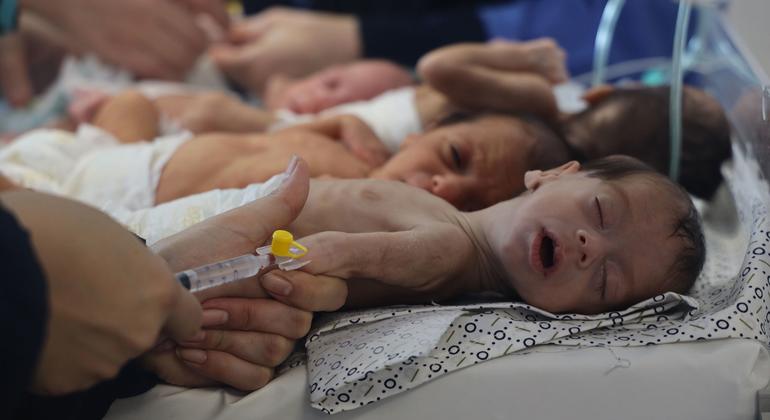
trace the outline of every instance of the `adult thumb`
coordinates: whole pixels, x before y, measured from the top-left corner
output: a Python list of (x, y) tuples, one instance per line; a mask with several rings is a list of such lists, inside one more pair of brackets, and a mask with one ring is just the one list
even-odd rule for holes
[(270, 194), (245, 205), (229, 211), (217, 217), (224, 218), (223, 222), (233, 230), (241, 233), (256, 243), (261, 243), (271, 235), (273, 231), (287, 226), (297, 217), (304, 206), (309, 190), (309, 171), (306, 163), (295, 155), (284, 174), (284, 178), (277, 190)]
[(0, 37), (0, 90), (8, 102), (15, 107), (20, 107), (26, 105), (32, 97), (32, 89), (27, 70), (26, 56), (23, 41), (18, 34), (11, 34)]

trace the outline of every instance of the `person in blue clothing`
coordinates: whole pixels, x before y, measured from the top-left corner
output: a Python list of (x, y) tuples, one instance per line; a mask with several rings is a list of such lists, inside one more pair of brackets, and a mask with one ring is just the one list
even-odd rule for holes
[[(463, 41), (483, 41), (496, 38), (523, 40), (545, 37), (553, 38), (568, 52), (568, 68), (573, 75), (591, 71), (594, 37), (607, 0), (451, 0), (394, 1), (290, 0), (244, 0), (245, 11), (254, 15), (231, 27), (232, 44), (216, 46), (212, 51), (214, 59), (231, 79), (252, 92), (261, 94), (270, 76), (279, 73), (295, 77), (303, 76), (331, 65), (362, 58), (385, 58), (413, 67), (421, 55), (442, 46)], [(670, 56), (678, 3), (670, 0), (632, 0), (627, 2), (620, 16), (610, 55), (610, 63), (636, 58)]]

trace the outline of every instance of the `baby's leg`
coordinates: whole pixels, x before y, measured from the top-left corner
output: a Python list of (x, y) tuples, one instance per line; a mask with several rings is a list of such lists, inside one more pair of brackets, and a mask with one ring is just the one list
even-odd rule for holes
[(552, 83), (565, 80), (564, 54), (552, 40), (545, 39), (524, 43), (515, 43), (504, 41), (494, 41), (488, 44), (459, 44), (439, 49), (427, 55), (420, 61), (418, 71), (429, 85), (450, 99), (454, 103), (465, 108), (492, 110), (504, 112), (525, 112), (547, 118), (555, 117), (557, 112), (556, 102), (552, 90)]
[(443, 71), (460, 66), (477, 66), (501, 71), (512, 72), (534, 73), (546, 79), (551, 83), (560, 83), (568, 80), (568, 73), (565, 62), (566, 54), (552, 39), (542, 38), (531, 41), (523, 42), (516, 42), (499, 39), (494, 40), (486, 44), (473, 43), (457, 44), (438, 49), (428, 54), (421, 59), (418, 68), (419, 73), (430, 82), (431, 76), (436, 75), (440, 76)]
[(96, 113), (92, 121), (93, 125), (110, 133), (122, 143), (132, 143), (142, 141), (150, 141), (159, 136), (159, 117), (158, 112), (154, 104), (138, 91), (128, 90), (107, 100)]
[[(495, 40), (490, 43), (493, 49), (499, 49), (501, 58), (507, 58), (512, 61), (515, 59), (521, 67), (521, 71), (529, 71), (537, 73), (541, 75), (553, 83), (560, 83), (565, 81), (570, 77), (566, 68), (566, 53), (555, 41), (549, 38), (541, 38), (530, 41), (516, 43), (500, 40)], [(512, 53), (511, 57), (506, 56), (507, 53)], [(516, 53), (512, 52), (516, 49)]]

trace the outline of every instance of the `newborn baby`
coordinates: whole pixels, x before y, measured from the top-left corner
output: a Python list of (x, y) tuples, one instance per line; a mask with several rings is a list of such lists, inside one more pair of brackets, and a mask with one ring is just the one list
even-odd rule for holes
[[(681, 188), (637, 160), (623, 156), (612, 156), (583, 166), (573, 161), (548, 171), (530, 171), (525, 175), (526, 193), (478, 212), (462, 212), (427, 192), (402, 183), (374, 180), (312, 181), (307, 202), (299, 217), (288, 227), (310, 251), (306, 258), (312, 261), (302, 270), (349, 279), (349, 306), (438, 301), (468, 293), (487, 291), (520, 300), (551, 312), (598, 313), (621, 308), (666, 291), (687, 292), (703, 265), (705, 250), (699, 219), (687, 194)], [(185, 214), (192, 197), (150, 209), (144, 217), (163, 225), (164, 215)], [(184, 229), (183, 218), (174, 216), (167, 221)]]
[[(282, 170), (293, 155), (299, 155), (308, 161), (312, 177), (355, 178), (378, 177), (405, 181), (426, 189), (463, 209), (479, 209), (511, 197), (521, 190), (521, 180), (525, 171), (550, 167), (568, 160), (567, 150), (555, 135), (537, 120), (497, 114), (455, 116), (438, 122), (427, 132), (409, 137), (393, 158), (367, 124), (355, 117), (347, 115), (337, 116), (271, 133), (210, 133), (198, 135), (163, 137), (153, 142), (142, 141), (159, 135), (159, 117), (156, 105), (139, 93), (129, 91), (109, 99), (93, 117), (91, 126), (83, 126), (77, 135), (56, 131), (32, 133), (21, 138), (0, 154), (0, 170), (20, 185), (66, 195), (86, 201), (99, 207), (136, 210), (212, 189), (239, 188), (265, 181)], [(412, 174), (417, 167), (431, 168), (430, 178)], [(43, 154), (57, 155), (46, 160), (36, 158)], [(38, 182), (43, 177), (47, 183)]]

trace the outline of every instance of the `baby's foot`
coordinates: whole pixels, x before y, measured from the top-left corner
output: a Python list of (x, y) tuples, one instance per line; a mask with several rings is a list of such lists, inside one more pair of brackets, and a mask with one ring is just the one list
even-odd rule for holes
[(94, 118), (96, 114), (102, 106), (110, 97), (106, 92), (94, 89), (77, 89), (74, 93), (72, 98), (68, 106), (68, 115), (76, 124), (85, 123), (90, 123)]

